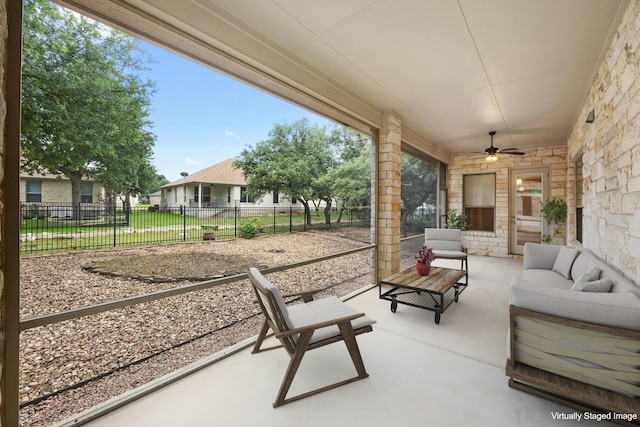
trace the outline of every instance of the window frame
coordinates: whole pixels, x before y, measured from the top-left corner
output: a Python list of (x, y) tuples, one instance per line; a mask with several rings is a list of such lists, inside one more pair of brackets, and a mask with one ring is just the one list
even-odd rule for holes
[[(495, 233), (496, 229), (496, 212), (497, 196), (496, 192), (497, 188), (496, 183), (497, 175), (494, 171), (489, 173), (476, 173), (463, 175), (463, 199), (462, 201), (463, 211), (467, 218), (466, 230), (471, 231), (488, 232)], [(493, 205), (484, 200), (488, 195), (480, 195), (478, 200), (472, 203), (467, 200), (470, 185), (477, 186), (483, 185), (483, 182), (474, 183), (470, 182), (475, 177), (482, 177), (484, 180), (490, 176), (492, 177), (492, 184), (493, 194), (488, 196)], [(490, 220), (484, 219), (490, 215)], [(485, 226), (490, 223), (490, 227)], [(479, 220), (480, 224), (476, 225)]]
[[(25, 186), (26, 202), (38, 203), (42, 203), (42, 180), (27, 180)], [(33, 191), (33, 188), (30, 187), (37, 184), (37, 191)], [(38, 200), (31, 200), (35, 197)]]
[(80, 202), (82, 203), (86, 203), (90, 204), (93, 203), (93, 196), (94, 198), (93, 189), (94, 184), (93, 182), (81, 181), (80, 184)]

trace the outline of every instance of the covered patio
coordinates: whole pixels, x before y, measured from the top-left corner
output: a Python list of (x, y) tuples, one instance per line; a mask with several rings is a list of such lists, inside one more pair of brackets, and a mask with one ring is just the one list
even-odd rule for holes
[[(536, 427), (553, 423), (562, 418), (584, 413), (507, 387), (507, 378), (504, 373), (508, 322), (508, 287), (511, 276), (521, 274), (522, 261), (511, 259), (471, 256), (469, 261), (473, 272), (472, 284), (459, 300), (444, 313), (440, 325), (435, 325), (433, 312), (401, 305), (394, 314), (389, 308), (389, 302), (378, 299), (378, 288), (373, 288), (348, 300), (350, 306), (376, 320), (373, 332), (359, 336), (358, 341), (369, 378), (273, 409), (272, 405), (289, 359), (282, 348), (251, 355), (251, 348), (241, 344), (238, 352), (153, 393), (89, 422), (87, 426), (205, 426), (214, 425), (237, 426), (253, 425), (274, 426), (342, 426), (359, 425), (380, 426), (397, 425), (406, 426), (443, 425), (510, 426), (517, 425)], [(352, 376), (354, 371), (344, 345), (337, 343), (306, 354), (291, 391), (295, 394)], [(560, 425), (608, 425), (604, 422), (585, 421), (583, 416), (580, 422), (566, 422)], [(458, 261), (438, 260), (437, 265), (458, 268)], [(69, 426), (92, 415), (88, 413), (67, 421)]]
[[(92, 421), (93, 425), (245, 425), (252, 422), (268, 425), (385, 424), (414, 425), (545, 425), (574, 411), (508, 388), (503, 366), (506, 361), (507, 285), (521, 269), (511, 225), (516, 222), (512, 199), (517, 186), (514, 172), (543, 169), (549, 186), (546, 196), (566, 199), (570, 214), (562, 230), (562, 240), (584, 246), (637, 284), (640, 279), (640, 154), (639, 134), (640, 102), (640, 2), (636, 0), (453, 1), (371, 0), (337, 3), (266, 0), (257, 2), (134, 0), (113, 1), (63, 0), (59, 3), (370, 136), (372, 141), (372, 243), (375, 247), (372, 283), (400, 270), (401, 151), (440, 162), (438, 207), (465, 210), (465, 177), (484, 173), (496, 176), (490, 230), (464, 232), (464, 241), (471, 255), (472, 285), (436, 326), (431, 312), (402, 307), (394, 315), (373, 289), (348, 301), (378, 321), (373, 332), (359, 338), (370, 378), (275, 410), (271, 406), (287, 358), (278, 352), (250, 355), (247, 348), (167, 387)], [(2, 425), (18, 426), (19, 256), (19, 222), (21, 1), (5, 0), (0, 15), (7, 35), (2, 48), (2, 133), (0, 264), (1, 361)], [(313, 354), (303, 364), (299, 388), (314, 380), (314, 372), (340, 372), (341, 347)], [(496, 147), (524, 150), (523, 156), (500, 155), (492, 162), (481, 153), (488, 145), (488, 131), (497, 131)]]

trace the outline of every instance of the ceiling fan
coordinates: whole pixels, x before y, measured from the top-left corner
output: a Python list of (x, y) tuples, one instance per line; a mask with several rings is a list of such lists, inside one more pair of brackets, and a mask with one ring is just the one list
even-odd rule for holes
[(491, 137), (491, 142), (490, 147), (486, 148), (483, 152), (477, 152), (477, 154), (484, 154), (486, 161), (492, 162), (498, 160), (498, 154), (522, 155), (526, 154), (525, 153), (516, 148), (512, 148), (500, 149), (498, 147), (494, 147), (493, 142), (493, 137), (498, 132), (494, 131), (490, 131), (489, 134)]

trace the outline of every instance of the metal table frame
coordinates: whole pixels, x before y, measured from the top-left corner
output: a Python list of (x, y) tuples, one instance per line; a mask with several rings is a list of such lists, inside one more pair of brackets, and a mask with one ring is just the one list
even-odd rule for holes
[[(395, 313), (399, 304), (435, 311), (435, 323), (439, 324), (442, 313), (454, 302), (458, 302), (459, 296), (468, 286), (468, 280), (467, 271), (436, 267), (432, 267), (429, 276), (419, 276), (414, 266), (380, 281), (379, 286), (379, 299), (391, 301), (391, 311)], [(391, 286), (390, 290), (383, 292), (383, 285)], [(463, 277), (466, 278), (464, 283), (460, 282)]]

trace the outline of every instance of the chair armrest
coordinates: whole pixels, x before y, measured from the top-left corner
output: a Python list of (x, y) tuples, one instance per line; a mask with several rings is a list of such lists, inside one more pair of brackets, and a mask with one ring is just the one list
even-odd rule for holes
[(356, 319), (365, 315), (363, 312), (354, 314), (335, 319), (308, 325), (289, 330), (283, 332), (275, 333), (275, 337), (279, 339), (281, 338), (299, 334), (310, 331), (312, 331), (326, 327), (336, 325), (343, 323), (349, 323), (349, 327), (351, 327), (350, 322), (355, 319)]

